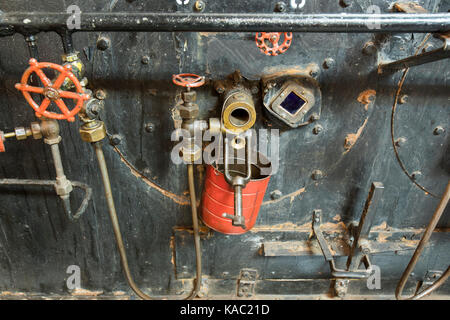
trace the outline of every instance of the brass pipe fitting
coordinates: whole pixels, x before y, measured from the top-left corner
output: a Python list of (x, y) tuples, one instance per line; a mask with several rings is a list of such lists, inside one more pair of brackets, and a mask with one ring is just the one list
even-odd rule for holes
[(222, 112), (221, 121), (226, 132), (234, 134), (239, 134), (252, 128), (256, 121), (256, 111), (251, 93), (247, 90), (239, 87), (238, 89), (232, 90), (225, 96)]
[(41, 128), (41, 132), (44, 138), (44, 142), (49, 145), (58, 144), (61, 140), (62, 139), (60, 135), (59, 136), (60, 130), (60, 129), (58, 121), (53, 119), (43, 119), (40, 126)]
[(41, 127), (39, 123), (37, 122), (32, 122), (29, 128), (21, 127), (16, 127), (13, 132), (5, 133), (1, 130), (1, 136), (5, 139), (10, 138), (14, 138), (14, 137), (18, 140), (23, 140), (32, 135), (33, 139), (37, 140), (42, 138)]
[(69, 201), (70, 194), (73, 189), (71, 182), (67, 178), (64, 173), (63, 165), (59, 148), (59, 144), (62, 139), (60, 135), (60, 129), (58, 121), (53, 119), (43, 119), (41, 122), (41, 132), (44, 138), (44, 142), (50, 146), (51, 150), (56, 173), (56, 177), (55, 190), (57, 195), (67, 204)]
[(95, 120), (84, 122), (84, 123), (79, 130), (81, 138), (83, 141), (91, 143), (97, 142), (103, 140), (106, 136), (106, 128), (103, 122), (99, 120), (95, 119)]

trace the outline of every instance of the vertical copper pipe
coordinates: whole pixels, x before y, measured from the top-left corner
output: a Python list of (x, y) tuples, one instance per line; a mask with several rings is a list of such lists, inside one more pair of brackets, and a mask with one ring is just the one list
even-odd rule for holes
[(416, 300), (428, 294), (429, 294), (443, 284), (448, 277), (450, 273), (448, 268), (446, 272), (430, 287), (426, 289), (421, 293), (408, 298), (405, 298), (401, 296), (402, 293), (407, 280), (415, 267), (425, 247), (429, 240), (447, 205), (449, 201), (450, 197), (450, 180), (449, 182), (443, 196), (420, 241), (411, 259), (400, 280), (396, 289), (396, 298), (399, 300)]
[[(136, 284), (131, 274), (124, 245), (116, 210), (113, 198), (109, 176), (106, 163), (103, 152), (101, 142), (93, 143), (102, 177), (106, 199), (109, 210), (109, 214), (112, 224), (115, 237), (121, 260), (122, 267), (127, 281), (132, 290), (141, 298), (145, 300), (153, 300), (150, 296), (141, 291)], [(191, 198), (191, 204), (195, 245), (197, 268), (197, 279), (194, 289), (186, 299), (186, 300), (195, 298), (200, 290), (201, 286), (201, 275), (202, 271), (201, 264), (201, 259), (200, 242), (198, 222), (194, 178), (193, 165), (189, 163), (188, 168), (189, 189)]]
[(141, 291), (137, 286), (134, 281), (129, 268), (126, 252), (124, 245), (116, 210), (113, 198), (109, 176), (106, 163), (103, 152), (101, 142), (93, 143), (102, 177), (106, 199), (109, 210), (109, 214), (113, 229), (116, 240), (117, 245), (121, 260), (122, 267), (126, 277), (127, 282), (133, 291), (141, 298), (145, 300), (151, 300), (151, 297)]
[(196, 255), (196, 278), (195, 287), (191, 294), (186, 298), (187, 300), (194, 299), (197, 295), (201, 288), (202, 274), (202, 270), (201, 249), (199, 231), (197, 208), (196, 196), (194, 178), (194, 164), (188, 164), (188, 177), (189, 189), (191, 205), (192, 218), (193, 224), (194, 240)]

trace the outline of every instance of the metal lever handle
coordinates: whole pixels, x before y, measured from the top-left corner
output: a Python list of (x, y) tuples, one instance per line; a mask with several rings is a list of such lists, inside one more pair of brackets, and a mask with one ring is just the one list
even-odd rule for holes
[(312, 225), (313, 227), (313, 231), (316, 236), (325, 259), (329, 263), (332, 276), (336, 278), (359, 279), (364, 279), (369, 277), (372, 273), (372, 266), (368, 256), (364, 255), (365, 264), (366, 270), (350, 271), (339, 269), (336, 268), (335, 263), (333, 256), (323, 235), (320, 229), (321, 217), (320, 211), (318, 209), (314, 212)]

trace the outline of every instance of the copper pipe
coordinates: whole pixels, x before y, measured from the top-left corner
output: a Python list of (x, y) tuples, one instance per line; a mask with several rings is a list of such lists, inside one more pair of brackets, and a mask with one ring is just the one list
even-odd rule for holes
[[(102, 148), (101, 141), (93, 143), (102, 177), (107, 204), (109, 209), (109, 213), (117, 245), (121, 260), (122, 267), (127, 281), (132, 290), (142, 299), (147, 300), (154, 300), (150, 296), (141, 291), (134, 281), (133, 277), (131, 274), (124, 245), (113, 197), (111, 187), (108, 171)], [(193, 174), (193, 165), (188, 165), (189, 186), (191, 197), (191, 203), (194, 229), (196, 253), (197, 255), (197, 276), (198, 276), (195, 287), (191, 294), (186, 299), (192, 299), (196, 297), (201, 285), (201, 257), (199, 260), (200, 252), (200, 240), (198, 234), (198, 224), (196, 204), (195, 190)]]
[(188, 177), (189, 189), (191, 205), (192, 218), (193, 224), (194, 240), (196, 255), (196, 278), (195, 287), (191, 294), (185, 299), (187, 300), (194, 299), (197, 295), (201, 288), (202, 274), (202, 270), (201, 249), (199, 231), (197, 210), (196, 195), (195, 189), (193, 164), (187, 164), (188, 172)]
[(94, 142), (93, 146), (95, 150), (99, 166), (101, 172), (105, 195), (107, 203), (109, 210), (109, 214), (113, 229), (116, 240), (117, 245), (121, 260), (122, 267), (126, 277), (128, 283), (131, 288), (141, 299), (148, 300), (152, 300), (152, 298), (140, 290), (134, 281), (129, 268), (126, 252), (124, 245), (116, 210), (112, 193), (110, 181), (104, 154), (102, 149), (101, 142)]
[(399, 282), (397, 286), (395, 295), (398, 300), (416, 300), (421, 298), (429, 294), (443, 284), (448, 277), (450, 272), (448, 267), (447, 270), (434, 284), (420, 293), (408, 298), (405, 298), (401, 296), (405, 285), (407, 280), (414, 269), (425, 247), (429, 240), (447, 205), (449, 201), (450, 197), (450, 180), (440, 202), (423, 235), (412, 257)]

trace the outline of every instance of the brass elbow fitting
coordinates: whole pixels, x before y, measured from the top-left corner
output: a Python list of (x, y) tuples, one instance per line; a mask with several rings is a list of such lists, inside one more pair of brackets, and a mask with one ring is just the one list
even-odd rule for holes
[(59, 134), (60, 133), (60, 129), (58, 121), (53, 119), (43, 119), (41, 122), (40, 126), (41, 132), (44, 137), (44, 142), (49, 145), (56, 144), (60, 142), (62, 138)]

